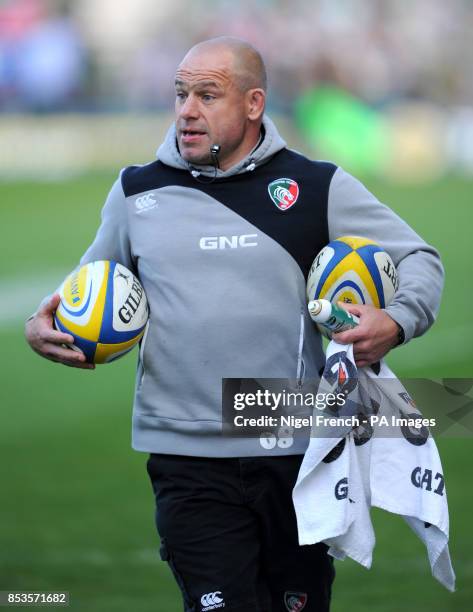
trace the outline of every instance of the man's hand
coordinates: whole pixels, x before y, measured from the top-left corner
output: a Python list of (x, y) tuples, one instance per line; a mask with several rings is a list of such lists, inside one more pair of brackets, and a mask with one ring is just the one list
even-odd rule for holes
[(56, 293), (43, 304), (33, 318), (27, 321), (25, 325), (25, 337), (31, 348), (41, 356), (52, 361), (73, 367), (85, 369), (95, 369), (95, 364), (86, 363), (86, 358), (84, 353), (62, 346), (66, 344), (72, 344), (74, 340), (70, 334), (65, 333), (55, 330), (53, 324), (53, 315), (59, 304), (60, 300), (60, 296)]
[(399, 329), (397, 324), (384, 310), (378, 309), (370, 305), (362, 305), (346, 304), (339, 301), (338, 305), (347, 311), (359, 317), (360, 321), (359, 325), (354, 329), (338, 333), (332, 335), (333, 339), (342, 344), (353, 344), (355, 361), (358, 367), (365, 367), (377, 362), (389, 352), (389, 350), (398, 344), (398, 337)]

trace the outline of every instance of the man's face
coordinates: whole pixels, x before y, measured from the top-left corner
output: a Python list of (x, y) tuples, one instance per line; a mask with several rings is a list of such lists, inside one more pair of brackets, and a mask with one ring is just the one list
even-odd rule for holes
[(220, 167), (225, 170), (240, 160), (248, 151), (247, 141), (248, 119), (248, 92), (241, 91), (235, 79), (234, 63), (232, 54), (226, 50), (219, 51), (193, 51), (186, 56), (176, 72), (176, 100), (175, 104), (177, 140), (181, 156), (192, 164), (207, 164), (211, 162), (210, 147), (215, 144), (220, 145), (219, 159)]

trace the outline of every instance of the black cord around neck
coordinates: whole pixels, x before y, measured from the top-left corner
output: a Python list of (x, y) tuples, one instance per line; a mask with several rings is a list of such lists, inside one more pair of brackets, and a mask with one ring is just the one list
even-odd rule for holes
[(210, 154), (212, 162), (214, 169), (214, 173), (212, 177), (205, 177), (201, 176), (201, 172), (192, 166), (190, 164), (189, 166), (192, 176), (199, 182), (203, 184), (210, 184), (216, 180), (219, 168), (218, 154), (220, 150), (220, 145), (212, 145), (210, 149)]

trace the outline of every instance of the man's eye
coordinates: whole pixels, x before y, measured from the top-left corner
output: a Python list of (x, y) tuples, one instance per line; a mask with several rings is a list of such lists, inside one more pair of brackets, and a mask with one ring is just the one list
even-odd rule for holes
[(205, 102), (209, 102), (214, 100), (215, 98), (216, 97), (210, 94), (204, 94), (202, 97), (202, 98)]
[(186, 94), (183, 92), (176, 92), (176, 98), (180, 100), (184, 100), (186, 98)]

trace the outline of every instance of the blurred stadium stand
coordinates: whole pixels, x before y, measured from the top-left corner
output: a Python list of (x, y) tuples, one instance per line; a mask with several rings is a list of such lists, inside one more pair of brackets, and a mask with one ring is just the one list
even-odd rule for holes
[(313, 156), (332, 159), (353, 171), (371, 173), (399, 180), (428, 180), (447, 172), (473, 174), (473, 52), (473, 3), (469, 0), (366, 1), (296, 0), (175, 0), (171, 3), (146, 0), (118, 3), (113, 0), (2, 0), (0, 10), (0, 177), (34, 176), (49, 168), (57, 174), (113, 167), (122, 162), (149, 160), (161, 137), (173, 100), (173, 73), (187, 48), (201, 39), (224, 34), (242, 36), (260, 49), (267, 62), (270, 80), (269, 110), (290, 121), (286, 135), (292, 144)]

